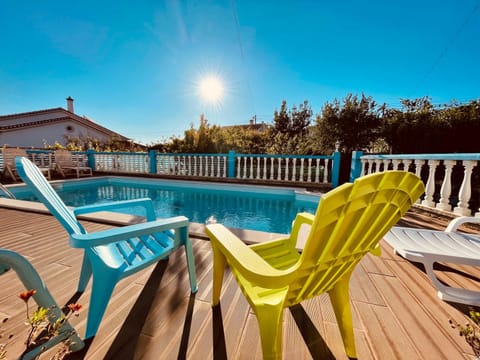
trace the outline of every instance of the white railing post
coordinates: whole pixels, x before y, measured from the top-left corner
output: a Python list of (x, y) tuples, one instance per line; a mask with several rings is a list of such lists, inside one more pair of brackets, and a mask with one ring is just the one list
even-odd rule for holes
[(278, 167), (277, 180), (281, 180), (281, 162), (282, 158), (279, 157), (278, 160)]
[[(362, 165), (361, 174), (360, 176), (366, 175), (365, 174), (366, 165), (368, 164), (368, 161), (366, 160), (361, 160)], [(326, 169), (326, 166), (325, 167)]]
[(292, 165), (292, 181), (296, 181), (296, 164), (297, 158), (293, 158)]
[(243, 174), (242, 178), (245, 179), (247, 178), (247, 158), (245, 155), (243, 158)]
[(236, 178), (239, 179), (241, 178), (241, 157), (237, 157), (237, 174)]
[[(415, 173), (420, 179), (421, 177), (421, 172), (423, 164), (422, 163), (423, 160), (417, 160), (419, 159), (415, 160), (414, 159), (415, 169)], [(420, 198), (415, 202), (418, 204), (422, 203)]]
[[(401, 162), (401, 160), (395, 159), (393, 159), (392, 162), (392, 170), (398, 170), (399, 168), (399, 166)], [(388, 165), (386, 168), (384, 166), (384, 170), (387, 170), (388, 169)]]
[(427, 182), (425, 188), (425, 197), (421, 204), (425, 206), (431, 207), (435, 207), (435, 202), (433, 201), (433, 197), (435, 189), (435, 174), (436, 166), (438, 165), (439, 161), (435, 160), (429, 160), (427, 164), (428, 164), (429, 168), (429, 174)]
[(463, 216), (467, 216), (471, 215), (471, 211), (468, 207), (468, 203), (470, 199), (471, 195), (471, 177), (472, 171), (476, 161), (463, 161), (465, 169), (464, 172), (464, 176), (459, 192), (458, 197), (459, 201), (458, 202), (457, 207), (454, 208), (453, 212)]
[(318, 157), (316, 160), (316, 166), (315, 179), (315, 183), (319, 183), (320, 164), (320, 160)]
[(248, 177), (250, 179), (254, 179), (253, 172), (253, 157), (250, 157), (250, 173)]
[(307, 178), (307, 182), (311, 182), (311, 174), (312, 164), (312, 160), (310, 157), (308, 160), (308, 169)]
[(258, 157), (256, 158), (257, 162), (257, 168), (256, 168), (257, 170), (256, 179), (260, 179), (261, 177), (260, 165), (261, 159), (262, 158)]
[(436, 208), (447, 211), (451, 211), (452, 207), (449, 203), (449, 199), (451, 194), (451, 176), (453, 167), (456, 163), (456, 161), (450, 160), (445, 160), (444, 162), (445, 170), (445, 174), (442, 185), (440, 191), (440, 198), (439, 202), (436, 206)]
[(300, 174), (299, 181), (302, 182), (304, 181), (304, 158), (301, 158), (300, 160), (301, 164), (300, 169)]
[(266, 180), (267, 178), (267, 163), (268, 159), (269, 158), (265, 157), (263, 159), (263, 165), (264, 163), (263, 170), (263, 179)]
[(274, 162), (275, 158), (271, 157), (273, 158), (270, 158), (271, 161), (270, 166), (271, 164), (270, 170), (271, 168), (270, 176), (270, 180), (274, 180)]
[(289, 158), (285, 158), (285, 171), (284, 180), (287, 181), (289, 180)]
[(329, 161), (328, 159), (324, 159), (324, 164), (323, 183), (327, 183), (328, 181), (329, 170), (329, 166), (328, 165)]

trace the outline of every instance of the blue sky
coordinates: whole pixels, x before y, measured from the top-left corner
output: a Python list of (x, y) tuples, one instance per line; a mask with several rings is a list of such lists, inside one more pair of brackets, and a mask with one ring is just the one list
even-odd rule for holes
[[(285, 99), (290, 107), (307, 99), (316, 115), (325, 103), (343, 99), (349, 93), (371, 96), (376, 102), (399, 108), (400, 99), (429, 96), (435, 104), (449, 103), (453, 99), (464, 102), (480, 98), (480, 0), (436, 1), (339, 1), (229, 0), (215, 1), (145, 0), (63, 1), (3, 0), (0, 6), (0, 115), (66, 106), (65, 97), (75, 98), (75, 112), (93, 119), (99, 123), (139, 142), (152, 143), (182, 134), (192, 123), (197, 127), (203, 112), (211, 124), (226, 125), (247, 123), (255, 114), (258, 121), (272, 122), (274, 111)], [(207, 76), (215, 76), (221, 81), (224, 92), (222, 98), (213, 103), (203, 99), (199, 92), (199, 86)]]

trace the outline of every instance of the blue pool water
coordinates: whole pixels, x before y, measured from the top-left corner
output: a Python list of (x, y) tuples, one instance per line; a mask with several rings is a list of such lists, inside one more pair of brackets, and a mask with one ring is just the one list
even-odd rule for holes
[[(67, 205), (72, 206), (79, 206), (98, 203), (147, 197), (153, 200), (157, 217), (167, 217), (181, 215), (188, 217), (191, 222), (205, 223), (211, 216), (218, 222), (230, 227), (279, 233), (289, 233), (291, 229), (291, 223), (297, 213), (302, 211), (314, 213), (318, 204), (319, 196), (296, 192), (294, 189), (227, 184), (161, 180), (115, 177), (84, 179), (53, 184), (56, 190)], [(19, 187), (11, 189), (18, 199), (35, 200), (32, 194), (26, 190)], [(137, 215), (143, 215), (140, 208), (128, 208), (126, 212)]]

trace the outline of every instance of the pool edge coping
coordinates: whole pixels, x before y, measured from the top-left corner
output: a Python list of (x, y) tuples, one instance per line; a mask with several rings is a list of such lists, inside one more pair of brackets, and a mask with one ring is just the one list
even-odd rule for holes
[[(82, 215), (77, 218), (83, 220), (96, 222), (119, 226), (123, 226), (135, 224), (143, 221), (145, 217), (106, 211), (101, 211), (91, 215)], [(50, 212), (42, 203), (24, 200), (4, 198), (0, 197), (0, 208), (4, 208), (22, 211), (52, 215)], [(272, 233), (254, 230), (235, 228), (229, 228), (234, 234), (247, 244), (260, 243), (281, 237), (288, 236), (288, 234)], [(200, 223), (190, 222), (189, 229), (189, 234), (194, 237), (207, 240), (209, 239), (205, 232), (205, 225)]]

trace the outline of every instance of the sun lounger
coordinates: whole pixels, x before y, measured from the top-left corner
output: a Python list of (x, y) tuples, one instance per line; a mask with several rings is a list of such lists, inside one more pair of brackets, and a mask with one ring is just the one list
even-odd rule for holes
[(442, 300), (472, 305), (480, 305), (480, 292), (467, 289), (449, 286), (439, 281), (434, 271), (434, 264), (442, 262), (447, 263), (480, 266), (480, 235), (468, 234), (458, 230), (459, 226), (465, 223), (480, 223), (480, 218), (472, 217), (460, 217), (451, 221), (444, 231), (438, 231), (423, 229), (419, 229), (400, 227), (394, 227), (384, 238), (393, 248), (395, 253), (410, 261), (422, 263), (430, 280), (438, 290), (438, 295)]

